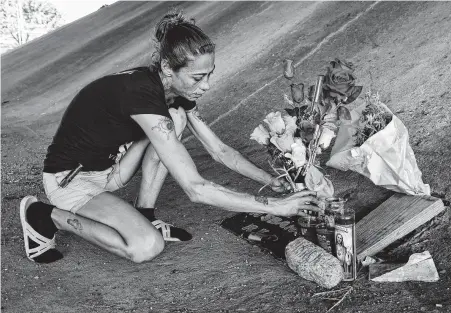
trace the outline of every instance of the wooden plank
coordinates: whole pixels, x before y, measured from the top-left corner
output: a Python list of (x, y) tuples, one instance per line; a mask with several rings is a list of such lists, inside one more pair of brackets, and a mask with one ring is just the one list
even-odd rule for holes
[(395, 241), (403, 237), (430, 220), (445, 209), (443, 202), (437, 198), (429, 196), (412, 196), (401, 194), (395, 194), (371, 212), (356, 224), (357, 255), (357, 259), (361, 260), (366, 256), (374, 255)]

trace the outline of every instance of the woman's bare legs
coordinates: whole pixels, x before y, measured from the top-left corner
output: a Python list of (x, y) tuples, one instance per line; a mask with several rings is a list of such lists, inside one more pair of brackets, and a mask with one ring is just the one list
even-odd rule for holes
[(164, 241), (159, 231), (130, 204), (114, 195), (108, 192), (104, 192), (91, 199), (88, 203), (78, 210), (77, 214), (55, 208), (52, 212), (51, 216), (58, 229), (68, 231), (80, 236), (90, 242), (110, 252), (138, 263), (151, 260), (163, 251), (164, 245)]
[[(98, 195), (89, 201), (74, 214), (70, 212), (56, 208), (52, 210), (51, 218), (58, 229), (71, 232), (100, 247), (110, 252), (138, 263), (152, 259), (164, 249), (164, 241), (159, 231), (130, 204), (109, 192), (105, 192)], [(148, 138), (133, 143), (119, 162), (118, 170), (112, 174), (120, 176), (110, 178), (111, 186), (106, 187), (111, 190), (116, 188), (116, 181), (127, 183), (133, 176), (139, 168), (150, 144)], [(146, 177), (151, 177), (155, 174), (150, 172)]]
[[(130, 204), (109, 192), (105, 192), (96, 196), (81, 208), (75, 214), (55, 208), (52, 212), (51, 216), (58, 229), (68, 231), (78, 235), (90, 242), (110, 252), (138, 263), (152, 259), (162, 252), (164, 245), (164, 241), (159, 231)], [(142, 164), (142, 177), (137, 204), (143, 207), (154, 207), (157, 198), (168, 172), (160, 160), (155, 150), (147, 138), (133, 143), (120, 161), (119, 171), (114, 174), (119, 176), (119, 180), (125, 183), (131, 179)], [(180, 137), (186, 125), (186, 114), (181, 107), (179, 110), (169, 109), (174, 122), (176, 133)], [(115, 179), (111, 179), (112, 184)]]
[[(130, 204), (109, 192), (103, 192), (89, 201), (74, 214), (70, 212), (56, 208), (52, 212), (51, 217), (57, 228), (61, 230), (69, 231), (110, 252), (138, 263), (150, 260), (163, 251), (164, 241), (159, 231)], [(111, 186), (106, 187), (111, 190), (117, 188), (116, 180), (126, 183), (140, 167), (142, 159), (150, 145), (148, 138), (133, 143), (119, 163), (118, 170), (114, 174), (120, 177), (110, 179)]]

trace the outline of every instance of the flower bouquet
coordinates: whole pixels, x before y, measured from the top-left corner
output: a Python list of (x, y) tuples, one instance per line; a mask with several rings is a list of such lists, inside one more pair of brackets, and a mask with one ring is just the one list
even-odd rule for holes
[[(291, 107), (285, 109), (285, 114), (278, 111), (269, 113), (264, 120), (264, 124), (259, 124), (250, 137), (266, 147), (271, 157), (270, 164), (279, 177), (283, 177), (291, 184), (293, 192), (308, 189), (317, 192), (318, 196), (324, 198), (333, 196), (334, 190), (332, 183), (321, 171), (316, 157), (328, 148), (338, 129), (337, 122), (341, 119), (350, 119), (350, 112), (344, 105), (353, 102), (361, 92), (362, 87), (354, 85), (353, 67), (351, 63), (341, 61), (337, 59), (330, 63), (326, 75), (319, 75), (316, 85), (309, 86), (307, 98), (304, 94), (304, 83), (291, 83), (291, 100), (288, 95), (284, 95), (285, 102)], [(289, 80), (293, 80), (295, 71), (291, 60), (284, 60), (284, 76)]]
[(375, 184), (397, 192), (413, 195), (430, 195), (430, 186), (423, 183), (419, 169), (412, 149), (409, 144), (409, 138), (407, 129), (404, 125), (380, 100), (379, 94), (369, 91), (364, 98), (364, 104), (350, 112), (350, 119), (342, 122), (334, 145), (332, 149), (330, 159), (325, 165), (345, 171), (352, 170), (366, 176)]

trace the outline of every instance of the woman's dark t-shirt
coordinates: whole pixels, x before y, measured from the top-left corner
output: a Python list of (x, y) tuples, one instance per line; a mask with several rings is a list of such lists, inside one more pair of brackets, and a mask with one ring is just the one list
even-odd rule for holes
[[(73, 99), (66, 110), (58, 129), (48, 150), (44, 163), (44, 172), (55, 173), (76, 168), (81, 163), (84, 171), (103, 171), (113, 165), (120, 146), (126, 143), (144, 138), (145, 133), (130, 116), (137, 114), (155, 114), (171, 118), (165, 99), (164, 89), (159, 76), (157, 72), (145, 67), (141, 67), (106, 76), (92, 82), (82, 89)], [(178, 97), (170, 107), (177, 107), (181, 106), (187, 110), (193, 109), (197, 103)]]

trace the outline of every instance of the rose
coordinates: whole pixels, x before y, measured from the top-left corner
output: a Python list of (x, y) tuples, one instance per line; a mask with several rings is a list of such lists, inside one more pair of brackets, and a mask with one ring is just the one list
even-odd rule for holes
[(255, 140), (260, 144), (264, 145), (268, 145), (270, 136), (268, 131), (266, 130), (264, 126), (260, 124), (257, 128), (256, 127), (251, 135), (250, 139)]
[(335, 61), (331, 61), (326, 74), (323, 87), (324, 89), (329, 91), (328, 95), (334, 98), (341, 96), (347, 97), (347, 93), (350, 88), (355, 85), (355, 78), (352, 73), (354, 72), (353, 64), (348, 62), (343, 62), (337, 59)]
[(264, 126), (260, 124), (257, 128), (255, 128), (250, 138), (260, 143), (260, 144), (267, 145), (271, 142), (276, 148), (283, 152), (291, 151), (291, 146), (294, 142), (294, 134), (297, 129), (296, 122), (297, 118), (292, 116), (281, 116), (281, 112), (278, 111), (269, 113), (264, 120), (270, 131), (268, 132)]
[(306, 148), (301, 139), (300, 138), (296, 138), (291, 146), (292, 153), (285, 153), (285, 157), (292, 160), (296, 168), (297, 169), (303, 166), (306, 162)]
[(285, 133), (289, 133), (294, 134), (297, 128), (297, 123), (296, 125), (297, 118), (294, 116), (283, 116), (283, 120), (285, 124)]
[(350, 62), (342, 61), (338, 59), (333, 60), (335, 61), (331, 61), (326, 74), (325, 77), (323, 86), (324, 96), (325, 99), (332, 99), (347, 104), (352, 102), (358, 97), (362, 90), (362, 86), (355, 86), (355, 78), (353, 74), (354, 70), (354, 65)]
[(305, 84), (301, 83), (296, 84), (294, 83), (290, 85), (291, 89), (292, 98), (294, 102), (299, 103), (301, 103), (304, 99), (304, 85)]
[(279, 111), (275, 112), (272, 112), (268, 114), (264, 120), (264, 121), (268, 126), (269, 127), (271, 136), (275, 135), (276, 134), (283, 134), (285, 130), (285, 123)]
[(293, 133), (287, 132), (281, 135), (275, 135), (270, 138), (270, 142), (276, 146), (283, 153), (292, 151), (291, 150), (291, 146), (294, 142), (294, 140)]
[(287, 116), (283, 116), (282, 118), (284, 123), (285, 129), (283, 133), (281, 134), (275, 134), (271, 135), (271, 137), (270, 142), (274, 144), (280, 151), (284, 153), (288, 151), (291, 151), (291, 146), (294, 142), (294, 134), (297, 128), (296, 121), (296, 117)]
[(284, 74), (285, 78), (289, 79), (293, 79), (295, 70), (293, 64), (293, 60), (287, 59), (285, 60), (284, 61)]
[(300, 136), (304, 141), (305, 142), (310, 142), (313, 138), (315, 131), (315, 124), (312, 123), (312, 122), (305, 120), (304, 120), (299, 123), (300, 135)]

